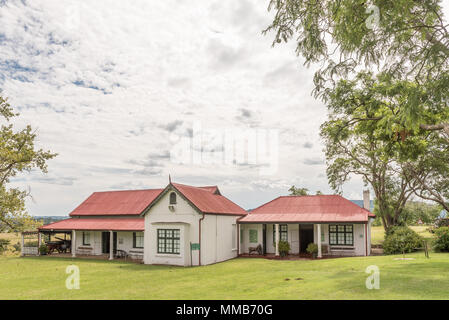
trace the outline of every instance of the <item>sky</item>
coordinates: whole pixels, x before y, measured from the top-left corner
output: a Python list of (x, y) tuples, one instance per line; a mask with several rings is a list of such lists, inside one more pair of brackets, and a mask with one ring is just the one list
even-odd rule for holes
[[(76, 0), (0, 0), (0, 89), (20, 115), (13, 123), (18, 129), (29, 123), (38, 132), (36, 146), (59, 154), (49, 162), (47, 175), (35, 170), (17, 176), (10, 185), (30, 190), (32, 197), (26, 202), (31, 215), (65, 216), (93, 192), (112, 190), (164, 188), (169, 180), (192, 185), (218, 185), (223, 194), (246, 209), (254, 208), (280, 195), (286, 195), (291, 185), (308, 188), (312, 192), (333, 193), (327, 182), (323, 145), (319, 137), (319, 126), (326, 118), (326, 106), (312, 97), (314, 68), (305, 68), (303, 57), (296, 57), (294, 43), (272, 46), (273, 34), (261, 34), (273, 19), (266, 0), (177, 0), (152, 1)], [(354, 176), (343, 188), (343, 195), (350, 199), (361, 199), (364, 186), (360, 178)], [(237, 141), (234, 149), (225, 149), (225, 141)], [(233, 150), (229, 161), (221, 160), (220, 152), (223, 148), (225, 158)], [(445, 1), (446, 16), (449, 4)]]

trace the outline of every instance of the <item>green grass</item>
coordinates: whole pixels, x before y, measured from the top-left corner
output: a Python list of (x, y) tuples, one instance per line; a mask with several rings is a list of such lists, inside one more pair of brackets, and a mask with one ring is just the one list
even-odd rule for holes
[[(449, 275), (449, 253), (431, 253), (431, 259), (426, 259), (423, 253), (407, 254), (416, 260), (394, 260), (395, 256), (356, 257), (315, 260), (283, 261), (241, 258), (208, 266), (191, 268), (143, 265), (126, 262), (48, 257), (0, 257), (0, 299), (448, 299)], [(80, 270), (80, 290), (68, 290), (65, 286), (66, 276), (66, 266), (76, 264)], [(377, 265), (380, 270), (380, 290), (368, 290), (365, 286), (366, 277), (365, 268), (371, 265)]]
[[(372, 244), (374, 245), (381, 244), (384, 240), (385, 232), (383, 226), (373, 226), (371, 229), (371, 236)], [(410, 226), (410, 228), (417, 232), (421, 236), (426, 239), (433, 239), (434, 235), (428, 231), (429, 226)]]

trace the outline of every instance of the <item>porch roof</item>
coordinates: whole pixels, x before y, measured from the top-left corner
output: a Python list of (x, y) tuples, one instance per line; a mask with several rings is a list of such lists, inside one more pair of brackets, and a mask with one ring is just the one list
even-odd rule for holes
[(68, 230), (88, 230), (92, 231), (94, 230), (101, 231), (99, 230), (116, 231), (144, 231), (144, 218), (68, 218), (70, 219), (63, 220), (49, 224), (40, 228), (39, 227), (39, 231)]
[(328, 214), (253, 214), (249, 214), (245, 217), (238, 219), (239, 223), (306, 223), (367, 223), (367, 218), (360, 215), (352, 215)]
[(376, 217), (371, 212), (338, 195), (317, 195), (315, 196), (285, 196), (279, 197), (253, 210), (246, 216), (240, 219), (239, 222), (244, 223), (264, 223), (268, 222), (275, 223), (335, 223), (342, 222), (347, 223), (351, 222), (356, 223), (366, 223), (370, 217)]

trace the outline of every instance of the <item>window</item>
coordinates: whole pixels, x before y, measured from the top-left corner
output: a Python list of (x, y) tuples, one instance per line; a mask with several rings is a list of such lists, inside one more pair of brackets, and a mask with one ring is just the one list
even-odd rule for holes
[(83, 245), (90, 245), (90, 232), (83, 232)]
[(258, 233), (257, 229), (250, 229), (249, 232), (249, 242), (252, 243), (258, 243)]
[(134, 232), (133, 235), (133, 248), (143, 248), (144, 246), (144, 233), (142, 232)]
[(169, 198), (170, 205), (173, 205), (177, 203), (177, 199), (176, 199), (177, 197), (175, 192), (171, 192), (173, 193), (170, 193), (170, 200)]
[[(288, 241), (288, 226), (285, 224), (281, 224), (283, 225), (279, 225), (279, 237), (280, 241)], [(277, 242), (276, 241), (276, 227), (277, 226), (273, 225), (273, 243)]]
[(167, 254), (180, 254), (180, 229), (157, 229), (157, 241), (158, 247), (157, 252)]
[(240, 243), (243, 244), (244, 231), (243, 228), (240, 228)]
[(329, 228), (329, 241), (330, 245), (353, 245), (353, 226), (351, 225), (330, 225)]

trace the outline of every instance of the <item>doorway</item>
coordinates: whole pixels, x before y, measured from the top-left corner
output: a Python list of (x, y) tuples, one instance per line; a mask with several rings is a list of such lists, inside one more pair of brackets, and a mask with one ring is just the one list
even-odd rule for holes
[[(102, 253), (105, 254), (109, 254), (110, 252), (110, 232), (102, 232)], [(117, 232), (113, 232), (113, 253), (115, 253), (117, 249)]]
[(299, 227), (300, 250), (300, 253), (307, 253), (306, 249), (309, 244), (314, 242), (314, 231), (313, 224), (300, 224)]

